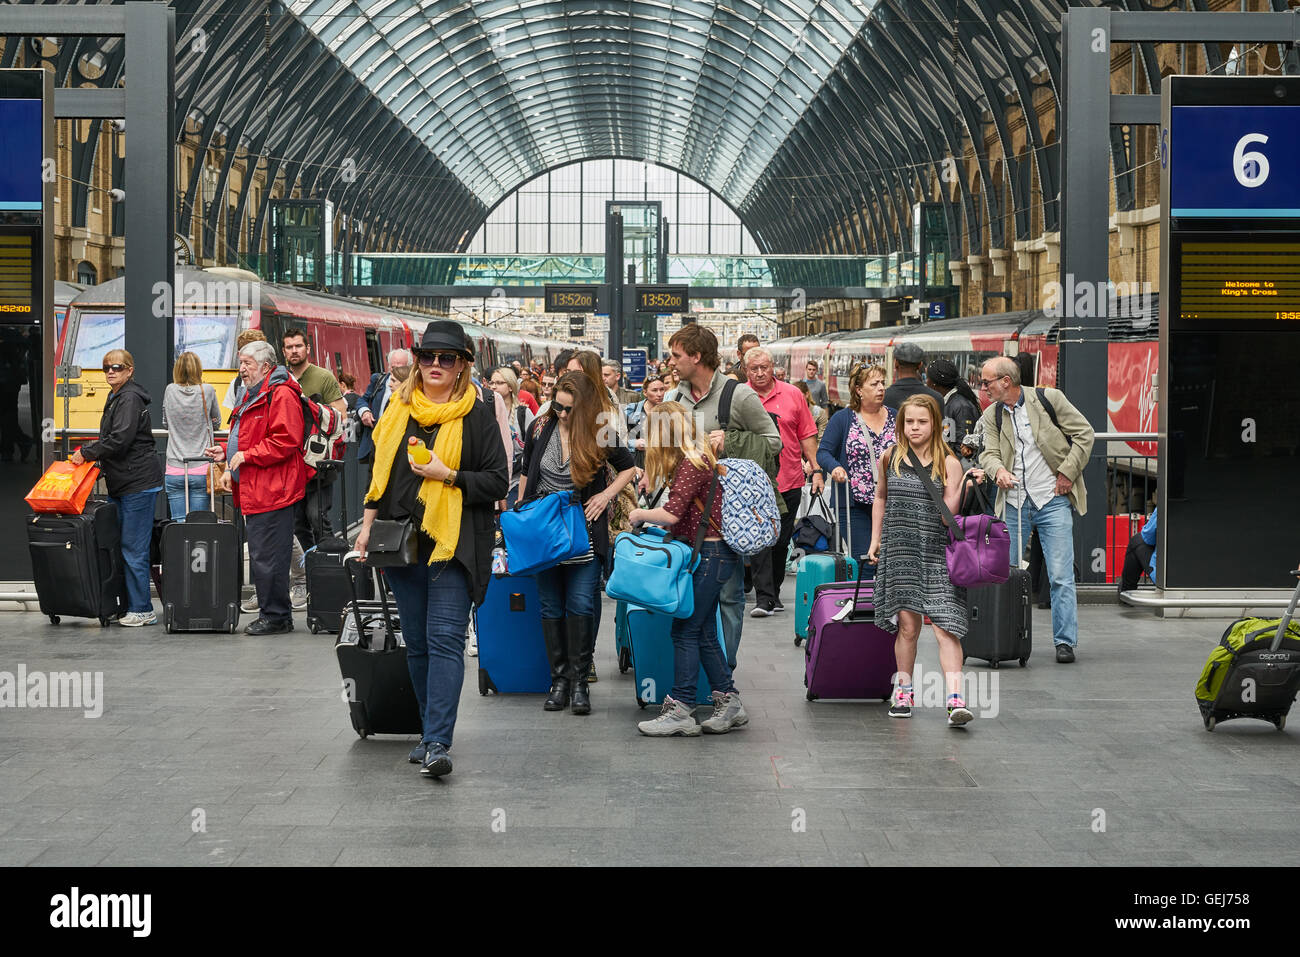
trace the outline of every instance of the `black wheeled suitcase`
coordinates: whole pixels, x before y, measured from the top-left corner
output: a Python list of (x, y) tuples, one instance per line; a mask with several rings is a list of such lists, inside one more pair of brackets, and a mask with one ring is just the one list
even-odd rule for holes
[[(337, 536), (325, 539), (306, 552), (304, 559), (307, 594), (307, 624), (312, 634), (326, 633), (335, 634), (341, 631), (344, 607), (350, 593), (363, 601), (373, 598), (371, 576), (363, 575), (352, 580), (350, 588), (348, 579), (353, 577), (344, 566), (344, 556), (351, 550), (347, 538), (348, 521), (346, 508), (347, 494), (346, 477), (342, 481), (342, 537)], [(334, 468), (343, 473), (342, 462), (324, 460), (317, 464), (317, 469)], [(325, 507), (326, 495), (322, 493), (318, 498), (323, 513)]]
[(91, 500), (80, 515), (35, 514), (26, 524), (35, 587), (42, 613), (48, 615), (53, 624), (59, 624), (61, 616), (96, 618), (104, 627), (125, 611), (125, 579), (116, 504)]
[[(242, 568), (242, 546), (238, 529), (234, 524), (219, 521), (214, 510), (200, 511), (188, 512), (185, 522), (170, 522), (163, 528), (160, 541), (161, 567), (160, 601), (162, 605), (164, 629), (168, 632), (236, 632), (239, 624)], [(184, 459), (184, 464), (210, 461), (203, 459)], [(186, 502), (190, 498), (186, 474)]]
[[(390, 604), (385, 583), (381, 580), (377, 587), (379, 601), (364, 601), (355, 596), (344, 608), (343, 626), (335, 645), (344, 691), (354, 729), (362, 739), (372, 734), (423, 734), (422, 720), (409, 672), (398, 613)], [(346, 561), (349, 583), (368, 576), (368, 568), (350, 556)]]
[[(1005, 661), (1017, 661), (1025, 668), (1032, 649), (1032, 580), (1029, 572), (1020, 568), (1018, 563), (1013, 563), (1006, 583), (967, 589), (968, 631), (962, 642), (964, 657), (986, 660), (995, 670)], [(978, 499), (974, 504), (988, 512), (993, 510), (977, 484), (970, 480), (963, 488), (962, 514), (975, 514), (967, 508), (967, 490), (973, 490)], [(1023, 541), (1017, 528), (1017, 541)]]

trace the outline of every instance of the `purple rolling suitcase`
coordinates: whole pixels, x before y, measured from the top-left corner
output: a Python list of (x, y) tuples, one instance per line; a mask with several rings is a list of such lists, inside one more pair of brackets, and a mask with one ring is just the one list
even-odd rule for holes
[(815, 589), (805, 646), (807, 699), (891, 699), (896, 668), (894, 651), (895, 635), (875, 623), (871, 583), (864, 585), (860, 578), (855, 582), (824, 583)]

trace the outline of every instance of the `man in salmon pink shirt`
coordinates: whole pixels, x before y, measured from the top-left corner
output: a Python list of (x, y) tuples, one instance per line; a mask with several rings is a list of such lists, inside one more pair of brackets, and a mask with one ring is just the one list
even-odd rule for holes
[(787, 512), (782, 518), (780, 537), (770, 551), (753, 556), (750, 561), (757, 602), (750, 617), (766, 617), (785, 609), (779, 597), (786, 570), (786, 558), (804, 481), (803, 458), (812, 465), (813, 495), (820, 495), (824, 482), (823, 470), (816, 463), (817, 429), (806, 400), (799, 389), (775, 378), (773, 357), (766, 349), (755, 347), (746, 352), (745, 359), (749, 385), (759, 397), (764, 407), (776, 420), (782, 443), (778, 461), (777, 488), (787, 504)]

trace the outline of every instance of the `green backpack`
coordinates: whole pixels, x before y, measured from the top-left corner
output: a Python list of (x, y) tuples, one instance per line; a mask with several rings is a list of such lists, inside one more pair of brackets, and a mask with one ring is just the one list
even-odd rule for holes
[[(1213, 729), (1213, 720), (1249, 714), (1256, 709), (1235, 700), (1235, 695), (1230, 695), (1231, 700), (1219, 701), (1225, 680), (1245, 654), (1250, 653), (1249, 669), (1252, 673), (1260, 667), (1270, 668), (1273, 660), (1283, 665), (1300, 662), (1300, 621), (1288, 620), (1285, 634), (1275, 648), (1274, 643), (1284, 619), (1249, 617), (1234, 621), (1225, 631), (1219, 644), (1210, 655), (1196, 686), (1195, 695), (1208, 728)], [(1254, 661), (1261, 655), (1268, 657), (1268, 661)], [(1290, 703), (1289, 699), (1282, 708), (1283, 716)]]

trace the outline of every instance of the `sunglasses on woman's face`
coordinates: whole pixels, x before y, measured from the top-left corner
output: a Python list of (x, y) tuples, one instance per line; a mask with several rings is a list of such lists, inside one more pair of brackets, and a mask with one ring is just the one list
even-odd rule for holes
[(552, 406), (556, 411), (557, 413), (570, 413), (574, 406), (566, 406), (553, 401)]
[(415, 352), (416, 358), (421, 366), (432, 366), (436, 364), (446, 371), (455, 367), (456, 361), (460, 358), (458, 354), (445, 352)]
[(125, 370), (126, 366), (120, 363), (116, 363), (112, 364), (103, 365), (103, 372), (106, 374), (110, 372), (121, 372)]

